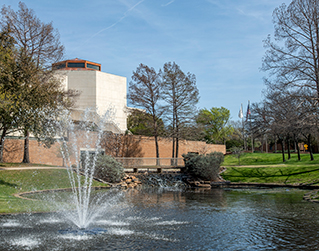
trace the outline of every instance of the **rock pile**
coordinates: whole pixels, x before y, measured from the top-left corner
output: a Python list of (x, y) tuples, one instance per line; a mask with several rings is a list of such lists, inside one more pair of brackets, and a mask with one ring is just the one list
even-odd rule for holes
[(149, 173), (145, 173), (139, 174), (139, 179), (142, 181), (143, 185), (151, 187), (159, 187), (166, 188), (170, 187), (179, 188), (185, 188), (188, 186), (187, 185), (184, 181), (188, 176), (182, 173)]
[(127, 175), (121, 180), (123, 181), (117, 184), (115, 184), (116, 187), (129, 188), (135, 188), (143, 183), (135, 176), (131, 175)]
[(194, 178), (184, 173), (175, 172), (161, 173), (143, 172), (145, 173), (134, 173), (128, 174), (124, 177), (120, 183), (116, 184), (112, 184), (113, 187), (130, 188), (136, 188), (141, 186), (152, 187), (159, 187), (166, 188), (170, 187), (177, 188), (211, 188), (212, 183), (217, 182), (222, 182), (225, 180), (220, 179), (217, 181), (211, 182), (213, 181), (206, 181)]

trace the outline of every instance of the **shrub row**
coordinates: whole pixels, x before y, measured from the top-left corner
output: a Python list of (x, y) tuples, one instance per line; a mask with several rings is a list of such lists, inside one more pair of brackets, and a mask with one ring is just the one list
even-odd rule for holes
[(215, 180), (218, 178), (218, 174), (220, 170), (220, 166), (224, 159), (224, 155), (222, 153), (218, 152), (215, 152), (204, 155), (202, 153), (201, 155), (194, 153), (183, 154), (186, 172), (195, 177), (200, 178), (206, 180)]

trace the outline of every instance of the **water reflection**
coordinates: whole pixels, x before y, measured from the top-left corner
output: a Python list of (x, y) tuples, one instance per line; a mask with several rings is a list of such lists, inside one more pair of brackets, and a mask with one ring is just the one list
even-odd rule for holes
[(128, 190), (124, 193), (123, 206), (113, 213), (102, 214), (97, 220), (94, 227), (101, 227), (107, 229), (105, 233), (94, 236), (59, 235), (58, 230), (67, 227), (66, 223), (60, 220), (58, 214), (41, 214), (0, 216), (0, 250), (127, 250), (319, 250), (318, 232), (319, 222), (319, 205), (303, 201), (302, 196), (305, 191), (280, 189), (249, 189), (225, 190), (221, 189), (180, 191), (176, 190), (153, 190)]

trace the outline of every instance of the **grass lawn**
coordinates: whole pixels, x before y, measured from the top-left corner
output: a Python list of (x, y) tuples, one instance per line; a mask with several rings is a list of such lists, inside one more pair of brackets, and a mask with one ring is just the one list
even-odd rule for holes
[(19, 162), (21, 163), (0, 163), (0, 168), (3, 167), (7, 167), (5, 168), (12, 167), (35, 167), (40, 166), (40, 167), (44, 166), (51, 167), (54, 165), (39, 164), (27, 163), (23, 163)]
[[(48, 205), (39, 201), (26, 200), (15, 197), (13, 194), (24, 192), (50, 189), (67, 188), (71, 186), (68, 179), (67, 171), (63, 169), (54, 169), (38, 170), (34, 169), (32, 170), (4, 170), (0, 171), (0, 213), (32, 212), (39, 212), (48, 211), (52, 210)], [(107, 185), (94, 181), (94, 186), (105, 186)]]
[[(282, 154), (280, 153), (244, 153), (240, 158), (240, 164), (243, 165), (274, 165), (278, 164), (295, 165), (315, 164), (319, 164), (319, 154), (314, 154), (314, 161), (310, 161), (310, 155), (308, 154), (301, 154), (301, 161), (298, 161), (298, 157), (296, 153), (291, 154), (291, 158), (292, 159), (288, 160), (288, 154), (285, 154), (285, 158), (286, 160), (283, 164), (282, 158)], [(226, 154), (224, 163), (221, 165), (226, 166), (231, 166), (238, 165), (238, 160), (236, 156), (234, 155), (227, 155)]]
[[(232, 182), (245, 182), (268, 183), (293, 184), (319, 184), (319, 154), (314, 155), (314, 161), (310, 161), (310, 157), (309, 154), (301, 154), (301, 161), (298, 161), (297, 154), (291, 154), (291, 159), (283, 163), (281, 153), (273, 154), (275, 153), (246, 153), (240, 157), (240, 162), (241, 166), (238, 166), (238, 160), (235, 155), (229, 155), (225, 156), (225, 160), (222, 165), (227, 167), (227, 171), (222, 174), (223, 178)], [(286, 153), (286, 158), (289, 158)]]

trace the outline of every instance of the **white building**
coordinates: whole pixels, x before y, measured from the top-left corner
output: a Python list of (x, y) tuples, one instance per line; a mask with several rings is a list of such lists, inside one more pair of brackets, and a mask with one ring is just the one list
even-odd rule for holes
[(127, 130), (127, 116), (126, 111), (127, 103), (127, 99), (126, 95), (127, 91), (126, 84), (126, 78), (119, 76), (103, 72), (101, 72), (101, 66), (102, 65), (85, 60), (76, 59), (59, 62), (53, 65), (53, 67), (62, 79), (62, 80), (65, 85), (66, 89), (74, 89), (79, 91), (80, 95), (77, 99), (75, 108), (72, 111), (72, 118), (79, 121), (81, 114), (86, 108), (96, 108), (99, 115), (102, 116), (110, 109), (114, 111), (113, 123), (111, 126), (110, 130), (114, 132), (123, 133)]

